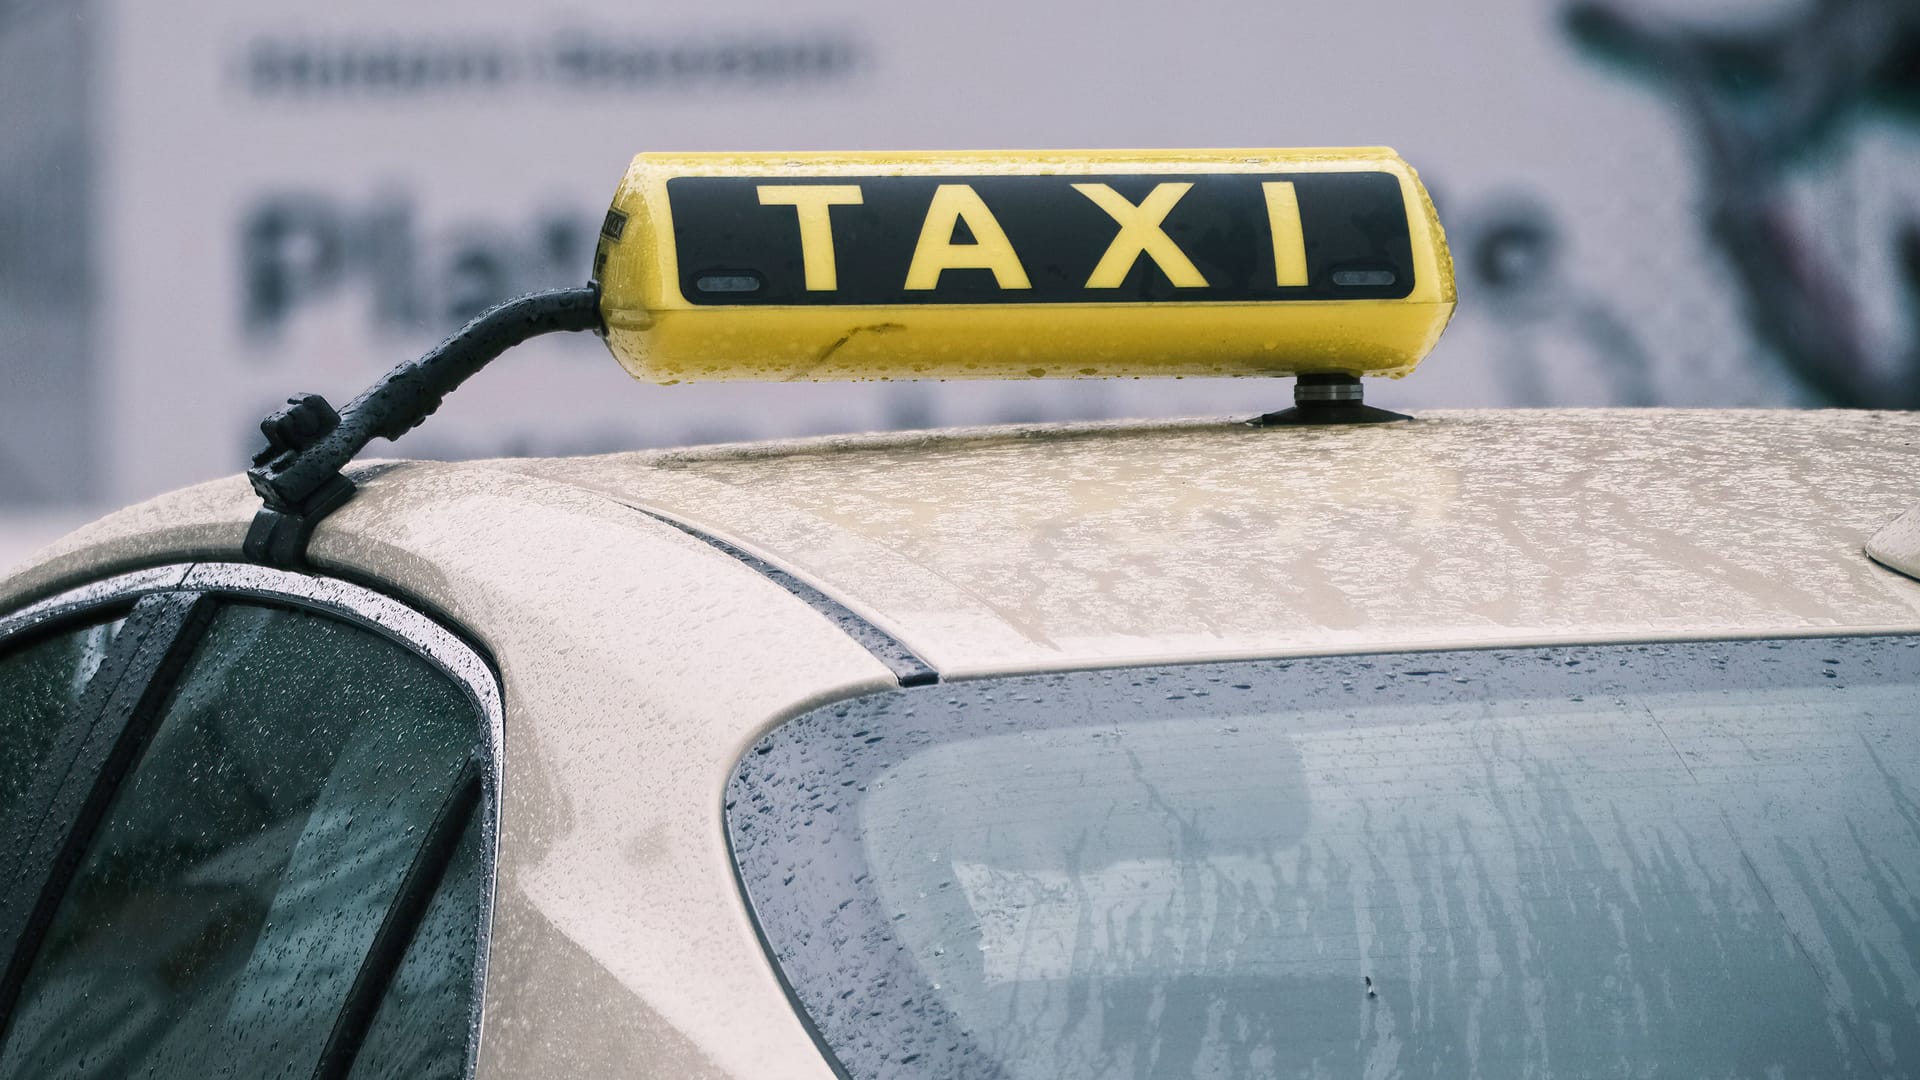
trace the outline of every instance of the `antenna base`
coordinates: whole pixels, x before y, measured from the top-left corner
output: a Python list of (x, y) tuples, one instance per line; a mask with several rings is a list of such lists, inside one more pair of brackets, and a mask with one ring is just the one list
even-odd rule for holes
[(1295, 405), (1291, 408), (1261, 415), (1253, 423), (1258, 426), (1305, 426), (1365, 424), (1410, 420), (1412, 416), (1365, 405), (1363, 401), (1363, 388), (1359, 377), (1343, 374), (1304, 374), (1297, 377), (1294, 389)]

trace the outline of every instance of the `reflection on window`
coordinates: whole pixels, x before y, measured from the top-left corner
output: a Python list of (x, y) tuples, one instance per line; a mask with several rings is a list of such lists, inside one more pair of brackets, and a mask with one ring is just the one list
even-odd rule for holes
[(0, 1060), (0, 1075), (80, 1077), (310, 1076), (349, 988), (429, 825), (441, 811), (481, 732), (464, 693), (424, 661), (381, 637), (316, 615), (266, 607), (232, 606), (221, 610), (189, 665), (142, 758), (116, 794), (30, 970)]
[(350, 1075), (350, 1080), (452, 1080), (462, 1075), (466, 1063), (478, 930), (485, 898), (482, 853), (483, 832), (477, 810), (467, 824), (443, 880), (387, 990)]
[(1920, 638), (1862, 638), (1358, 657), (980, 680), (835, 704), (779, 727), (744, 758), (728, 791), (729, 824), (744, 886), (793, 989), (851, 1076), (1033, 1078), (1349, 1076), (1920, 1076)]
[(108, 644), (121, 626), (121, 621), (93, 625), (54, 636), (0, 656), (0, 823), (8, 820), (32, 784), (37, 771), (45, 763), (55, 739), (105, 655)]

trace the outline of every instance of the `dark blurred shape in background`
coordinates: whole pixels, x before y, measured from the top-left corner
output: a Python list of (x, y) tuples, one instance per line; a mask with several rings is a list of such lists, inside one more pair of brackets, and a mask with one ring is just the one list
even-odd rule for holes
[(1860, 323), (1861, 302), (1813, 223), (1795, 209), (1789, 186), (1795, 174), (1839, 153), (1854, 125), (1879, 120), (1920, 126), (1920, 3), (1913, 0), (1818, 0), (1797, 11), (1738, 22), (1643, 16), (1629, 3), (1579, 3), (1567, 9), (1571, 36), (1594, 55), (1614, 62), (1670, 102), (1693, 140), (1701, 176), (1703, 225), (1742, 293), (1744, 314), (1753, 333), (1818, 403), (1839, 407), (1920, 408), (1920, 170), (1905, 176), (1905, 192), (1915, 200), (1904, 217), (1891, 223), (1885, 240), (1895, 255), (1896, 281), (1868, 281), (1865, 286), (1899, 290), (1909, 317), (1904, 344), (1884, 353), (1869, 342)]

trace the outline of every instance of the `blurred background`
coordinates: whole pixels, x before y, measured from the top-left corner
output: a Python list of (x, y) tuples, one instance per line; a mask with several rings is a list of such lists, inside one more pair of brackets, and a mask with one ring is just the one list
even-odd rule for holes
[[(318, 391), (341, 404), (395, 361), (419, 353), (488, 304), (530, 289), (583, 282), (599, 220), (630, 155), (643, 150), (1390, 145), (1420, 169), (1437, 199), (1459, 270), (1460, 311), (1437, 351), (1412, 379), (1370, 386), (1369, 401), (1395, 409), (1513, 405), (1920, 406), (1920, 0), (1478, 0), (1472, 5), (1276, 0), (901, 0), (511, 3), (0, 0), (0, 569), (105, 509), (243, 468), (260, 441), (257, 422), (291, 391)], [(500, 361), (391, 452), (438, 457), (573, 453), (850, 430), (1093, 417), (1260, 413), (1291, 403), (1288, 384), (1247, 381), (653, 386), (632, 383), (591, 337), (536, 341)]]

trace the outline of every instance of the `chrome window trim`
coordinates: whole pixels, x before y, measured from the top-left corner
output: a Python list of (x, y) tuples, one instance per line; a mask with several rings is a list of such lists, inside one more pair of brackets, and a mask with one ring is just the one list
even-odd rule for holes
[(178, 589), (193, 565), (184, 564), (131, 572), (100, 580), (53, 595), (8, 614), (0, 615), (0, 641), (45, 624), (81, 614), (87, 609), (107, 605), (119, 600), (135, 600), (150, 593)]
[(242, 563), (207, 562), (173, 564), (114, 575), (58, 593), (0, 617), (0, 646), (16, 635), (105, 606), (161, 592), (205, 592), (243, 598), (287, 602), (330, 615), (380, 635), (424, 657), (464, 691), (484, 718), (486, 757), (481, 781), (486, 809), (482, 816), (483, 885), (473, 999), (470, 1003), (465, 1078), (476, 1074), (496, 892), (501, 804), (500, 784), (504, 749), (504, 706), (501, 689), (492, 665), (470, 645), (434, 619), (386, 595), (346, 581)]

